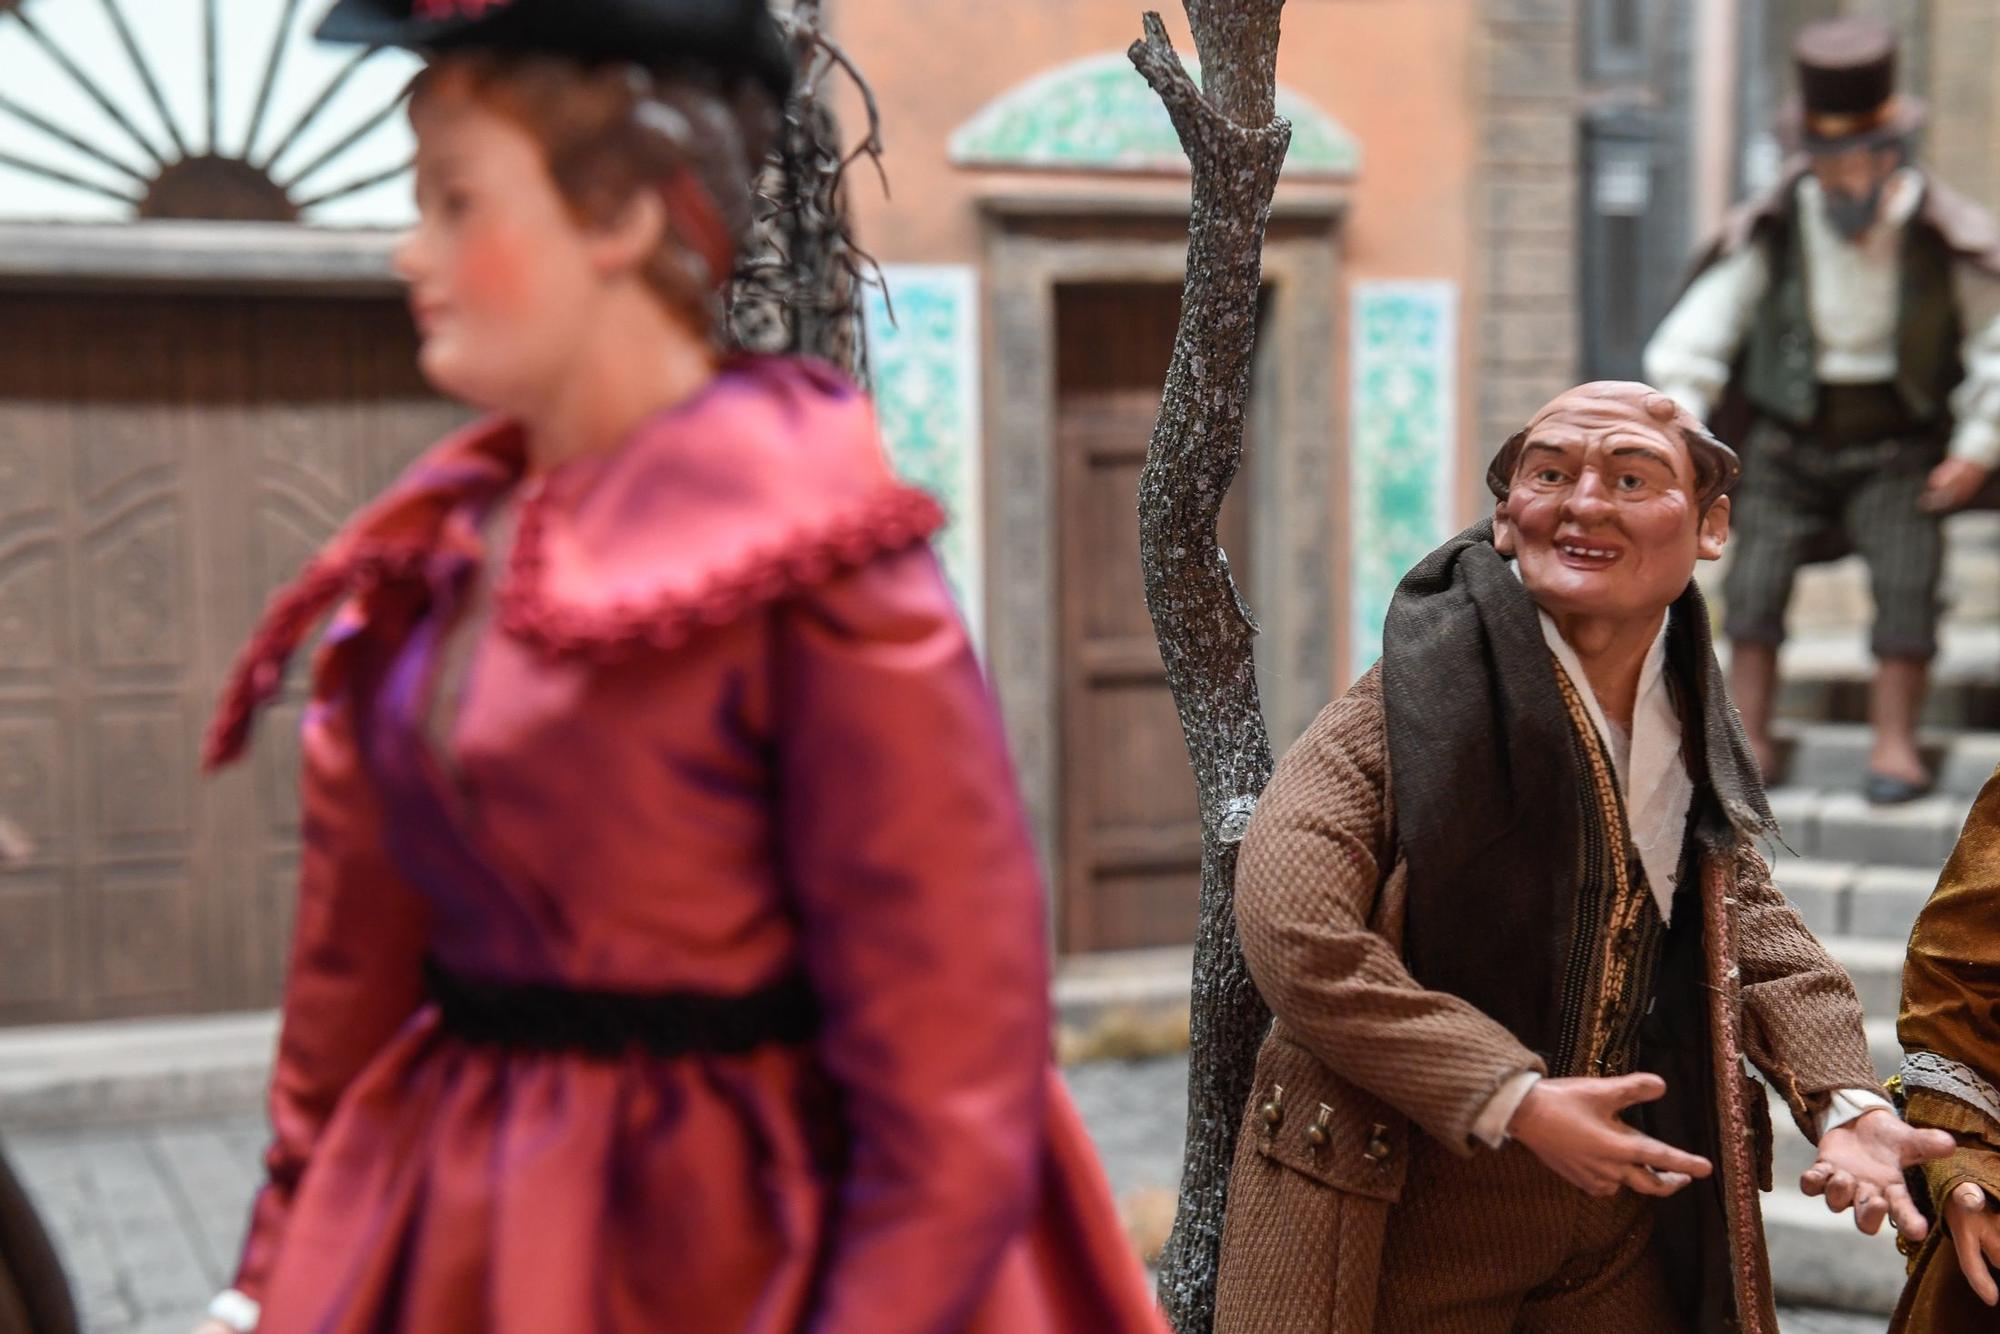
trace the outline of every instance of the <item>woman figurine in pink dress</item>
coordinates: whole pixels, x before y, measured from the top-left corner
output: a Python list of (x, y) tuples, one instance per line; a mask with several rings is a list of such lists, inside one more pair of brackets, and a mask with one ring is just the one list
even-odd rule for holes
[(718, 357), (711, 335), (789, 62), (759, 0), (341, 0), (322, 36), (423, 49), (432, 60), (413, 91), (421, 222), (398, 253), (435, 387), (494, 414), (436, 447), (352, 521), (273, 603), (238, 665), (209, 740), (211, 766), (234, 759), (307, 628), (339, 606), (315, 661), (303, 737), (304, 867), (270, 1107), (274, 1135), (236, 1284), (210, 1311), (216, 1330), (316, 1331), (1114, 1334), (1160, 1327), (1084, 1131), (1052, 1069), (1043, 894), (990, 695), (926, 540), (940, 510), (888, 471), (867, 400), (829, 369), (793, 360)]

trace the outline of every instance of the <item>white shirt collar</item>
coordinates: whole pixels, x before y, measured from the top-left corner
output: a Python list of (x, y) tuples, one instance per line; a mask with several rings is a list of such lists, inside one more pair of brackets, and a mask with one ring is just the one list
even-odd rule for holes
[[(1671, 610), (1666, 614), (1642, 668), (1631, 733), (1630, 760), (1618, 772), (1631, 839), (1638, 853), (1663, 922), (1670, 921), (1693, 785), (1683, 759), (1680, 719), (1665, 672)], [(1537, 608), (1544, 639), (1578, 690), (1607, 754), (1616, 756), (1612, 731), (1573, 647), (1565, 640), (1552, 617)]]

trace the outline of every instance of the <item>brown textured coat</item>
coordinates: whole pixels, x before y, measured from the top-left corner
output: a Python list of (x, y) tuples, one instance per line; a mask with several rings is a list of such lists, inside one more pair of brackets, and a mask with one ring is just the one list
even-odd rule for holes
[[(1457, 1153), (1472, 1152), (1472, 1124), (1501, 1082), (1517, 1071), (1545, 1067), (1504, 1028), (1456, 996), (1419, 988), (1400, 957), (1407, 875), (1396, 843), (1379, 668), (1327, 708), (1279, 765), (1243, 845), (1236, 883), (1238, 921), (1251, 974), (1277, 1018), (1262, 1049), (1232, 1174), (1219, 1280), (1218, 1334), (1370, 1334), (1383, 1238), (1402, 1190), (1411, 1133), (1428, 1133)], [(1771, 883), (1767, 864), (1746, 842), (1733, 859), (1704, 857), (1701, 884), (1715, 1071), (1736, 1072), (1745, 1054), (1781, 1091), (1808, 1135), (1833, 1090), (1876, 1085), (1853, 985)], [(1716, 1079), (1722, 1181), (1740, 1328), (1750, 1334), (1776, 1334), (1765, 1256), (1757, 1189), (1768, 1178), (1770, 1145), (1762, 1087), (1745, 1077)], [(1275, 1125), (1265, 1111), (1278, 1089)]]

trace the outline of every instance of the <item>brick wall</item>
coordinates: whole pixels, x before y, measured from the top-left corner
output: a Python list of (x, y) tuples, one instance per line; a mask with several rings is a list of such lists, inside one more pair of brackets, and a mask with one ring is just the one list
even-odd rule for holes
[(1918, 86), (1930, 99), (1932, 115), (1927, 157), (1942, 179), (1991, 208), (2000, 208), (2000, 88), (1994, 77), (1996, 56), (2000, 56), (2000, 0), (1930, 0), (1932, 30), (1950, 38), (1935, 43), (1930, 62), (1928, 89)]
[[(1575, 380), (1577, 359), (1577, 180), (1578, 23), (1576, 0), (1483, 0), (1477, 60), (1481, 78), (1481, 136), (1477, 169), (1477, 401), (1469, 405), (1476, 435), (1470, 448), (1480, 462), (1550, 396)], [(1475, 474), (1470, 490), (1483, 495)]]

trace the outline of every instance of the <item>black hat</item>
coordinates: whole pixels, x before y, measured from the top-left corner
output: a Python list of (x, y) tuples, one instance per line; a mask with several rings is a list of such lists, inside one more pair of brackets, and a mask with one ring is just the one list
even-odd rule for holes
[(1784, 110), (1779, 127), (1792, 146), (1810, 153), (1826, 153), (1893, 142), (1907, 137), (1924, 124), (1924, 106), (1918, 99), (1896, 91), (1898, 41), (1895, 31), (1883, 21), (1857, 16), (1826, 20), (1805, 26), (1794, 41), (1793, 52), (1801, 93)]
[(617, 60), (653, 66), (690, 62), (759, 79), (781, 102), (789, 90), (793, 67), (784, 41), (763, 0), (337, 0), (316, 34), (325, 41), (411, 48), (427, 52), (480, 49), (546, 52), (588, 61)]

